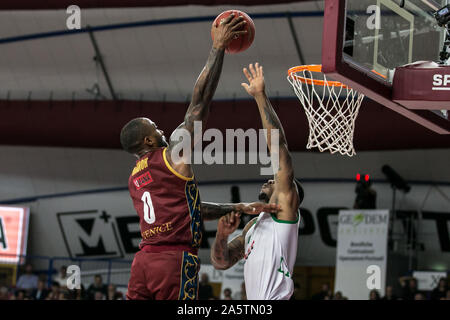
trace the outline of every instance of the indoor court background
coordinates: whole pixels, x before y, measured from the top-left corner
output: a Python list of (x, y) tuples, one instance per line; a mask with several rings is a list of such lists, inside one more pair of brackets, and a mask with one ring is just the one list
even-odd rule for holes
[[(301, 228), (294, 281), (300, 286), (295, 298), (308, 299), (326, 282), (333, 286), (335, 273), (337, 213), (340, 208), (352, 208), (355, 197), (355, 177), (357, 173), (368, 174), (377, 193), (377, 209), (393, 209), (392, 188), (381, 168), (388, 164), (412, 186), (409, 193), (397, 191), (395, 209), (399, 212), (393, 235), (398, 245), (389, 260), (387, 282), (398, 288), (398, 278), (416, 271), (450, 271), (450, 136), (437, 134), (366, 98), (356, 121), (354, 143), (357, 154), (351, 158), (306, 149), (308, 126), (305, 115), (286, 78), (288, 69), (298, 64), (321, 64), (322, 33), (324, 1), (243, 1), (252, 6), (237, 5), (238, 1), (206, 1), (208, 6), (185, 1), (129, 1), (129, 7), (105, 0), (101, 8), (89, 6), (89, 1), (80, 1), (82, 30), (67, 31), (65, 9), (71, 1), (5, 1), (0, 3), (0, 204), (31, 208), (27, 254), (35, 272), (46, 276), (49, 283), (62, 265), (81, 264), (83, 284), (88, 288), (95, 274), (102, 274), (104, 283), (115, 283), (122, 292), (126, 289), (130, 264), (139, 241), (137, 218), (128, 194), (127, 181), (135, 159), (120, 149), (119, 133), (123, 125), (136, 116), (150, 117), (168, 136), (182, 122), (194, 83), (206, 60), (211, 45), (210, 26), (216, 15), (228, 9), (242, 10), (253, 18), (257, 33), (252, 46), (245, 52), (226, 56), (220, 81), (211, 108), (207, 128), (228, 129), (261, 128), (261, 121), (255, 104), (240, 85), (244, 80), (241, 69), (250, 63), (258, 62), (263, 65), (268, 93), (284, 127), (295, 167), (295, 175), (303, 184), (306, 196), (302, 205), (305, 221)], [(267, 178), (259, 174), (260, 165), (196, 165), (194, 169), (203, 201), (232, 202), (231, 186), (239, 186), (240, 201), (256, 201), (260, 186)], [(206, 222), (201, 264), (209, 264), (209, 248), (215, 236), (216, 222)], [(91, 224), (86, 229), (76, 221), (83, 212)], [(15, 275), (4, 265), (2, 280), (14, 279)], [(80, 244), (79, 239), (98, 249), (88, 253)], [(215, 284), (215, 295), (219, 295), (224, 288)], [(99, 55), (106, 69), (100, 68)], [(97, 247), (100, 238), (104, 249)]]

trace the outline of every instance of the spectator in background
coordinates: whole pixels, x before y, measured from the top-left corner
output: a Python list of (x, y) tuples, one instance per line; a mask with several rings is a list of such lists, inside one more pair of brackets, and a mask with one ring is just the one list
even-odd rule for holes
[(116, 290), (116, 286), (114, 284), (110, 284), (108, 287), (107, 295), (106, 296), (106, 300), (123, 300), (123, 296), (122, 293)]
[(94, 300), (105, 300), (105, 295), (100, 291), (96, 291), (94, 295)]
[(446, 278), (440, 278), (439, 282), (437, 286), (431, 293), (431, 300), (440, 300), (441, 298), (445, 298), (448, 290), (449, 289), (448, 286)]
[(48, 293), (46, 300), (59, 300), (60, 288), (60, 287), (59, 283), (54, 281), (53, 283), (52, 281), (51, 290), (49, 294)]
[(344, 300), (344, 298), (341, 291), (337, 291), (334, 296), (333, 299), (334, 300)]
[(68, 290), (69, 301), (70, 300), (85, 300), (86, 298), (85, 288), (82, 283), (81, 285), (80, 283), (80, 289), (78, 289)]
[(101, 292), (105, 297), (107, 294), (107, 286), (104, 284), (103, 284), (101, 275), (97, 274), (94, 278), (94, 283), (89, 286), (87, 294), (88, 294), (88, 299), (91, 300), (95, 300), (95, 296), (96, 292)]
[(426, 298), (424, 294), (420, 292), (417, 292), (414, 297), (414, 300), (426, 300)]
[[(322, 286), (322, 288), (320, 292), (312, 296), (312, 300), (330, 300), (332, 297), (332, 295), (329, 284), (327, 283), (323, 283)], [(328, 299), (324, 299), (327, 297), (328, 297)]]
[(233, 300), (247, 300), (246, 293), (245, 284), (244, 280), (241, 284), (241, 290), (236, 292), (233, 296)]
[(402, 290), (401, 294), (401, 298), (404, 300), (414, 300), (415, 295), (420, 292), (419, 291), (417, 287), (417, 279), (416, 279), (412, 277), (400, 277), (399, 280)]
[(24, 290), (19, 290), (15, 293), (16, 294), (11, 296), (10, 300), (25, 300), (26, 295), (26, 291)]
[[(446, 294), (446, 301), (447, 300), (449, 300), (450, 302), (450, 290), (448, 290)], [(444, 300), (445, 300), (445, 299), (441, 299)]]
[(210, 300), (213, 296), (213, 289), (209, 282), (209, 278), (207, 274), (206, 273), (202, 273), (201, 275), (201, 279), (199, 283), (199, 288), (198, 299), (201, 300)]
[(398, 300), (398, 299), (393, 293), (393, 287), (391, 286), (387, 286), (385, 290), (385, 296), (380, 300)]
[(369, 300), (380, 300), (380, 295), (378, 291), (379, 290), (374, 289), (370, 291), (369, 296)]
[(64, 290), (63, 290), (59, 292), (58, 300), (69, 300), (70, 296), (69, 298), (69, 294), (68, 291)]
[(40, 279), (38, 282), (37, 288), (32, 290), (31, 294), (31, 298), (34, 300), (45, 300), (49, 292), (49, 291), (47, 288), (46, 282), (44, 279)]
[(3, 286), (1, 287), (0, 288), (0, 300), (9, 300), (9, 295), (8, 288)]
[(65, 266), (61, 266), (60, 271), (58, 275), (54, 277), (53, 281), (58, 282), (61, 288), (66, 288), (67, 286), (67, 267)]
[(22, 289), (31, 291), (32, 289), (36, 289), (38, 285), (38, 276), (34, 274), (33, 273), (33, 269), (32, 265), (28, 263), (25, 267), (25, 274), (21, 275), (18, 280), (16, 286), (18, 289)]
[(232, 297), (232, 292), (230, 288), (226, 288), (223, 293), (224, 293), (224, 300), (233, 300)]

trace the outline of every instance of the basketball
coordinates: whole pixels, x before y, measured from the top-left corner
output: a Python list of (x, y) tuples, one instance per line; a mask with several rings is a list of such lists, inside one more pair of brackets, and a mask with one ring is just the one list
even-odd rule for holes
[[(247, 33), (239, 36), (232, 40), (228, 47), (226, 49), (226, 53), (230, 53), (232, 54), (244, 51), (248, 49), (251, 45), (254, 39), (255, 35), (255, 26), (253, 20), (244, 12), (237, 10), (229, 10), (223, 12), (217, 16), (213, 23), (213, 26), (218, 26), (221, 21), (229, 16), (230, 14), (235, 13), (236, 17), (241, 15), (247, 23), (244, 30), (247, 30)], [(212, 32), (211, 33), (212, 38), (214, 39)]]

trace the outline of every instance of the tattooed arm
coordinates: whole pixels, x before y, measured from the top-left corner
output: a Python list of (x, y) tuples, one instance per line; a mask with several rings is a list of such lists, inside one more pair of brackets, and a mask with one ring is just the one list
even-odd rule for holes
[(212, 48), (205, 66), (199, 76), (194, 87), (191, 101), (182, 124), (172, 133), (166, 155), (171, 166), (179, 173), (185, 176), (192, 176), (192, 171), (191, 166), (187, 164), (191, 155), (180, 154), (181, 161), (175, 161), (179, 159), (172, 159), (172, 152), (176, 145), (182, 141), (179, 130), (184, 129), (189, 133), (191, 140), (191, 150), (198, 141), (200, 137), (194, 137), (194, 123), (200, 120), (204, 128), (209, 112), (209, 107), (219, 81), (223, 63), (225, 49), (234, 37), (246, 33), (242, 29), (246, 22), (240, 17), (234, 18), (233, 13), (223, 21), (220, 25), (212, 27), (214, 39)]
[[(267, 140), (272, 159), (277, 157), (279, 166), (277, 172), (274, 172), (275, 188), (270, 202), (280, 203), (283, 209), (277, 214), (277, 218), (282, 220), (293, 221), (297, 220), (298, 216), (297, 212), (300, 202), (297, 188), (294, 182), (294, 174), (291, 156), (289, 152), (283, 127), (265, 92), (265, 84), (262, 66), (256, 63), (255, 67), (250, 63), (248, 71), (245, 67), (243, 71), (250, 84), (244, 83), (242, 85), (251, 96), (253, 96), (258, 106), (264, 129), (267, 129)], [(273, 142), (279, 144), (278, 153), (271, 149), (272, 144), (272, 136), (271, 131), (273, 129), (278, 130), (278, 134), (279, 140)]]
[(246, 226), (243, 231), (242, 234), (236, 237), (228, 243), (228, 236), (236, 230), (240, 222), (240, 218), (239, 214), (231, 213), (219, 219), (217, 234), (211, 250), (211, 260), (214, 267), (220, 270), (225, 270), (231, 267), (244, 257), (245, 239), (246, 234), (257, 218), (252, 219)]
[(221, 204), (215, 203), (205, 202), (201, 202), (201, 215), (203, 220), (216, 220), (227, 214), (233, 212), (243, 214), (256, 215), (262, 213), (260, 212), (276, 213), (280, 210), (280, 206), (276, 204), (268, 204), (260, 202), (248, 203)]

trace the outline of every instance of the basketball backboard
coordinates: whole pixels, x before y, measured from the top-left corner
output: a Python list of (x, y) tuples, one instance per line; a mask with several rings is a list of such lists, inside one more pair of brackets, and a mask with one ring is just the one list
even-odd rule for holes
[[(430, 61), (439, 62), (445, 39), (446, 29), (439, 26), (434, 16), (435, 12), (445, 6), (448, 0), (325, 0), (324, 29), (322, 58), (323, 72), (335, 80), (343, 82), (383, 105), (440, 134), (450, 134), (450, 122), (446, 110), (430, 110), (429, 106), (421, 110), (413, 109), (392, 99), (393, 80), (396, 68), (419, 61)], [(450, 91), (448, 91), (449, 99), (448, 107), (443, 109), (450, 109)]]

